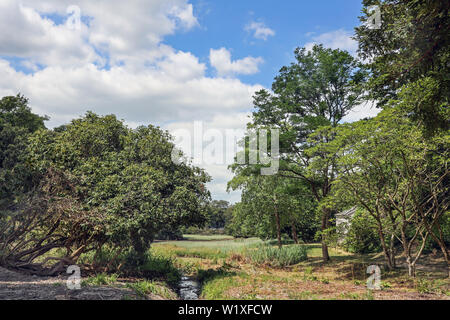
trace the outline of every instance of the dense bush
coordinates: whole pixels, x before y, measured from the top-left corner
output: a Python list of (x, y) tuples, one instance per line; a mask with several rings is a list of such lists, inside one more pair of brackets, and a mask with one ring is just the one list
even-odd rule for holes
[(356, 253), (370, 253), (379, 251), (381, 249), (381, 245), (379, 237), (377, 231), (374, 219), (368, 213), (363, 210), (357, 210), (353, 217), (349, 226), (348, 231), (345, 238), (344, 245), (348, 251)]
[[(0, 194), (0, 245), (2, 249), (0, 264), (14, 267), (19, 266), (40, 273), (53, 273), (64, 271), (67, 264), (76, 264), (81, 254), (91, 251), (101, 251), (103, 246), (125, 249), (132, 248), (141, 261), (158, 231), (165, 229), (175, 229), (182, 225), (200, 225), (206, 221), (205, 205), (210, 198), (204, 184), (210, 179), (201, 169), (172, 161), (172, 153), (174, 146), (168, 133), (150, 125), (132, 129), (127, 127), (113, 115), (101, 117), (89, 111), (85, 116), (55, 130), (48, 130), (38, 125), (43, 119), (35, 116), (37, 130), (20, 139), (15, 147), (24, 150), (13, 159), (7, 170), (2, 167), (0, 174), (0, 190), (7, 190), (8, 181), (15, 181), (24, 186), (24, 173), (26, 173), (27, 188), (10, 189)], [(9, 105), (11, 99), (5, 97), (0, 104), (5, 111), (0, 118), (24, 118), (25, 123), (31, 113), (26, 107), (26, 101), (17, 100), (15, 109)], [(62, 256), (49, 257), (44, 263), (35, 263), (37, 258), (57, 248), (65, 248), (67, 252)], [(0, 155), (5, 154), (15, 146), (14, 138), (9, 145), (1, 145)], [(17, 131), (24, 129), (17, 120)], [(58, 261), (50, 268), (45, 263)], [(7, 181), (1, 178), (7, 175)], [(12, 193), (14, 201), (10, 201)], [(3, 124), (0, 120), (0, 130)]]

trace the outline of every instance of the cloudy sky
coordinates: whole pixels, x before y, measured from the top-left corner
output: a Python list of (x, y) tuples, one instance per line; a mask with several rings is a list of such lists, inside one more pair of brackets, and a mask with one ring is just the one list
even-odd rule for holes
[[(204, 129), (244, 129), (252, 108), (252, 94), (261, 87), (270, 88), (273, 78), (281, 67), (292, 62), (294, 49), (299, 46), (311, 47), (313, 43), (322, 43), (328, 47), (346, 49), (354, 55), (357, 45), (350, 37), (359, 20), (361, 0), (301, 0), (278, 1), (260, 0), (233, 1), (227, 0), (96, 0), (0, 0), (0, 97), (20, 93), (29, 98), (33, 111), (51, 117), (46, 126), (51, 128), (62, 124), (91, 110), (99, 114), (115, 114), (132, 127), (149, 124), (158, 125), (176, 134), (181, 129), (192, 130), (195, 121), (202, 121)], [(233, 202), (239, 200), (239, 193), (226, 194), (226, 183), (232, 177), (225, 164), (205, 164), (201, 165), (214, 177), (209, 187), (215, 199), (225, 199)], [(377, 112), (366, 106), (362, 106), (347, 117), (348, 122)]]

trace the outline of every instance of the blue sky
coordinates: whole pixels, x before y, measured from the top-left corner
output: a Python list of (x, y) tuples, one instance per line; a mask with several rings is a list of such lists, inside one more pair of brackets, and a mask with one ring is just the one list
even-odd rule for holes
[[(351, 37), (362, 7), (360, 0), (271, 1), (144, 0), (125, 1), (121, 0), (0, 0), (0, 96), (22, 94), (29, 98), (33, 111), (51, 117), (46, 126), (50, 128), (66, 123), (90, 110), (102, 115), (114, 114), (131, 127), (153, 124), (168, 130), (178, 139), (193, 129), (195, 122), (202, 122), (206, 130), (243, 130), (249, 120), (254, 92), (262, 88), (270, 89), (272, 81), (281, 67), (292, 62), (294, 48), (304, 46), (309, 48), (315, 43), (322, 43), (325, 47), (345, 49), (356, 55), (357, 44)], [(239, 200), (239, 192), (227, 194), (226, 185), (233, 175), (226, 169), (229, 163), (225, 162), (216, 164), (200, 163), (214, 179), (208, 186), (214, 199), (224, 199), (234, 202)], [(366, 106), (358, 106), (345, 120), (352, 121), (377, 113)], [(81, 13), (79, 21), (73, 7)]]
[[(351, 31), (359, 24), (358, 16), (361, 12), (361, 0), (320, 0), (310, 1), (306, 0), (278, 1), (269, 0), (221, 1), (211, 1), (200, 0), (191, 2), (194, 6), (194, 13), (198, 18), (200, 26), (187, 33), (179, 33), (167, 37), (165, 41), (175, 48), (192, 52), (203, 61), (208, 61), (210, 48), (218, 48), (223, 47), (231, 49), (233, 56), (238, 59), (251, 55), (263, 57), (265, 63), (261, 65), (258, 73), (253, 75), (239, 76), (243, 81), (260, 83), (269, 88), (274, 77), (282, 66), (292, 62), (294, 49), (311, 41), (313, 36), (341, 29)], [(254, 38), (244, 27), (253, 21), (261, 22), (276, 32), (275, 36), (268, 37), (266, 41)]]

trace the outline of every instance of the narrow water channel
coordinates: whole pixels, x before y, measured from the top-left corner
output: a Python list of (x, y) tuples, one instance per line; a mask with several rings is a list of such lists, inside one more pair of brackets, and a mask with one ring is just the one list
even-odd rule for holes
[(179, 285), (179, 291), (180, 299), (185, 300), (197, 300), (199, 296), (199, 292), (200, 288), (199, 283), (197, 282), (195, 278), (190, 277), (186, 276), (182, 276)]

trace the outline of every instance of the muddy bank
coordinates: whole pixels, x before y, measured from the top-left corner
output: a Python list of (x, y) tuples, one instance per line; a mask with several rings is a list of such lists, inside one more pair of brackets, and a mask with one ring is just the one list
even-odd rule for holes
[[(112, 300), (143, 299), (131, 289), (119, 284), (118, 287), (102, 286), (91, 287), (93, 286), (82, 287), (80, 290), (72, 290), (68, 289), (66, 283), (67, 277), (40, 277), (27, 275), (8, 270), (0, 267), (0, 300)], [(147, 299), (158, 300), (163, 299), (157, 296), (148, 296)]]

